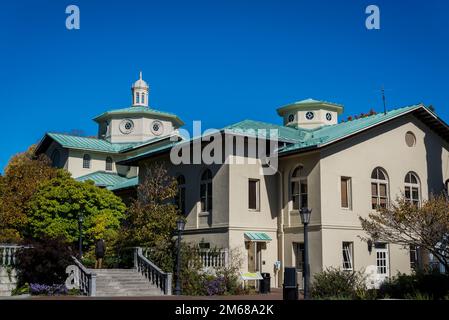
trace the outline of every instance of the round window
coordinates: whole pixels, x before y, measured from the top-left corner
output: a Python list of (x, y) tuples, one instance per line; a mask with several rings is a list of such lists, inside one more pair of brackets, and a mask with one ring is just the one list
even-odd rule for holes
[(408, 131), (405, 136), (405, 141), (408, 147), (412, 147), (415, 146), (416, 142), (416, 138), (414, 134), (412, 132)]
[(328, 112), (327, 114), (326, 112), (326, 119), (329, 121), (333, 120), (332, 119), (332, 114)]
[(314, 117), (314, 113), (310, 111), (308, 112), (307, 112), (305, 116), (307, 118), (305, 119), (312, 120)]
[(120, 131), (124, 134), (128, 134), (132, 132), (134, 128), (134, 124), (132, 120), (128, 119), (126, 119), (121, 122), (119, 127)]
[(294, 120), (294, 116), (292, 113), (290, 116), (289, 114), (288, 120), (289, 122), (293, 122)]
[(163, 132), (163, 125), (161, 121), (156, 120), (151, 123), (151, 130), (153, 134), (157, 135), (161, 135)]

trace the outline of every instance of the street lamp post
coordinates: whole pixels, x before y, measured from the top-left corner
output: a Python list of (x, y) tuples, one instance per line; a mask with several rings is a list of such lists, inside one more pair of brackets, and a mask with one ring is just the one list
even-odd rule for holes
[(301, 222), (303, 223), (304, 227), (304, 265), (303, 269), (304, 275), (304, 299), (307, 300), (310, 298), (310, 274), (309, 257), (308, 253), (309, 249), (308, 244), (308, 223), (309, 225), (312, 210), (307, 208), (308, 207), (304, 207), (300, 209), (300, 214)]
[(177, 269), (176, 278), (175, 295), (180, 295), (181, 293), (180, 271), (181, 265), (181, 236), (185, 226), (185, 222), (183, 218), (179, 218), (177, 221), (178, 240), (177, 247)]
[(83, 214), (81, 211), (78, 216), (79, 232), (79, 256), (81, 259), (83, 254), (82, 249), (82, 230), (83, 218)]

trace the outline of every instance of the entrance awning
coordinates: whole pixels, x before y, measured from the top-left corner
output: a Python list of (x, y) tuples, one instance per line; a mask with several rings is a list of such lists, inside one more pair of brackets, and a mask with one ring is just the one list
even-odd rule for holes
[(265, 233), (253, 232), (246, 232), (245, 234), (244, 232), (245, 239), (248, 241), (260, 241), (264, 242), (273, 240)]

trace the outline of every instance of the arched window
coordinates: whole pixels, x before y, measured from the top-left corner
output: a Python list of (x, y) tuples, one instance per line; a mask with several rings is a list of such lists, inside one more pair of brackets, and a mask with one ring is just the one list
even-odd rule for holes
[(176, 200), (176, 203), (181, 214), (185, 215), (186, 214), (185, 197), (185, 192), (186, 188), (185, 183), (185, 178), (183, 175), (179, 175), (177, 178), (177, 182), (178, 190), (175, 200)]
[(137, 104), (141, 102), (139, 102), (140, 98), (139, 100), (140, 96), (138, 95), (140, 95), (137, 91), (136, 96), (136, 102)]
[(52, 165), (55, 167), (59, 167), (60, 165), (60, 154), (59, 150), (55, 149), (52, 154), (51, 157)]
[(302, 176), (302, 166), (299, 166), (294, 169), (290, 178), (291, 183), (290, 194), (290, 199), (292, 202), (292, 210), (298, 210), (303, 207), (308, 207), (308, 196), (307, 177)]
[(212, 175), (211, 171), (208, 169), (203, 172), (203, 173), (201, 177), (200, 190), (201, 212), (206, 212), (210, 213), (212, 210)]
[(106, 160), (106, 165), (105, 167), (106, 171), (112, 171), (113, 169), (113, 161), (111, 157), (107, 157)]
[(388, 177), (386, 173), (383, 169), (379, 168), (375, 168), (372, 172), (371, 177), (371, 182), (372, 204), (372, 209), (376, 209), (379, 207), (386, 208), (389, 202), (389, 200)]
[(144, 104), (145, 102), (145, 93), (142, 93), (141, 96), (141, 103)]
[(405, 177), (404, 181), (405, 185), (405, 200), (417, 206), (421, 205), (420, 204), (420, 183), (418, 178), (416, 174), (412, 172), (408, 172)]
[(85, 168), (89, 169), (90, 167), (91, 162), (91, 158), (89, 154), (84, 154), (83, 159), (83, 168)]

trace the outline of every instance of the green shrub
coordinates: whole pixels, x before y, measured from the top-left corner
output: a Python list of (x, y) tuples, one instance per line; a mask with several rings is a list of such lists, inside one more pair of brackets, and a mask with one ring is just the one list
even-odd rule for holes
[(416, 299), (426, 297), (437, 300), (444, 299), (445, 295), (449, 295), (449, 275), (443, 274), (436, 272), (425, 271), (423, 272), (417, 272), (409, 275), (400, 273), (383, 283), (382, 284), (379, 289), (379, 293), (381, 297), (388, 297), (400, 299)]
[(361, 271), (348, 271), (337, 268), (329, 268), (324, 271), (319, 273), (314, 276), (314, 280), (311, 288), (312, 298), (317, 299), (374, 299), (376, 295), (374, 290), (368, 290), (366, 286), (365, 277)]

